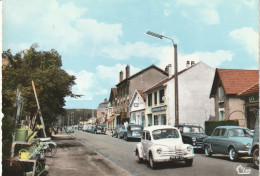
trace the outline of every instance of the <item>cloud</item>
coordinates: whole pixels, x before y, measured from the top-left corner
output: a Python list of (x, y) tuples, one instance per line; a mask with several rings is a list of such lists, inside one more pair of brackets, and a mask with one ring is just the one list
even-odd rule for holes
[(220, 22), (219, 16), (217, 11), (214, 9), (204, 9), (201, 13), (203, 20), (206, 24), (211, 25), (219, 24)]
[(168, 17), (172, 12), (172, 10), (166, 9), (164, 11), (164, 16)]
[(244, 28), (236, 29), (234, 30), (229, 33), (229, 36), (234, 40), (238, 41), (238, 44), (241, 44), (248, 53), (248, 54), (252, 55), (255, 59), (258, 59), (258, 39), (259, 37), (257, 32), (252, 28), (246, 27), (242, 27)]

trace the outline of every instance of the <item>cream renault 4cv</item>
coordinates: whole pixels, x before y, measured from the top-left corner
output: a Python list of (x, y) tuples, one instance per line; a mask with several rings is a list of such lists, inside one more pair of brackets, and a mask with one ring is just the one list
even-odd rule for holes
[(184, 144), (182, 140), (181, 134), (177, 128), (165, 125), (159, 126), (153, 126), (144, 128), (142, 135), (142, 139), (140, 143), (136, 144), (134, 152), (138, 163), (140, 163), (144, 160), (148, 160), (150, 167), (154, 169), (158, 167), (158, 163), (172, 161), (184, 161), (186, 166), (191, 166), (193, 162), (194, 154), (193, 147), (189, 144)]

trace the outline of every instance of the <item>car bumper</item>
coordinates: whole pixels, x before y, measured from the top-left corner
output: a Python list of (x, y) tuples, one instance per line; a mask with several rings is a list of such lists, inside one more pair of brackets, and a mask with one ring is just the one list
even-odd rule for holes
[(180, 155), (164, 156), (159, 156), (161, 155), (154, 156), (154, 161), (157, 162), (162, 162), (177, 161), (183, 161), (189, 159), (193, 159), (195, 155), (193, 154), (188, 154), (186, 155)]
[(243, 155), (249, 155), (250, 157), (250, 150), (238, 150), (238, 154)]

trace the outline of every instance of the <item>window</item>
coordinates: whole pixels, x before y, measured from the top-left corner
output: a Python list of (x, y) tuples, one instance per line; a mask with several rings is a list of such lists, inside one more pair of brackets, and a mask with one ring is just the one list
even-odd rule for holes
[(221, 87), (221, 83), (218, 88), (218, 94), (219, 102), (224, 102), (224, 91), (222, 85)]
[(160, 103), (164, 103), (164, 89), (163, 89), (159, 91), (159, 99), (160, 97), (159, 101)]
[(154, 92), (154, 105), (157, 105), (157, 92)]
[(215, 129), (213, 133), (213, 136), (219, 136), (220, 132), (220, 129)]
[(161, 116), (161, 125), (166, 125), (166, 115), (164, 114), (162, 115)]
[(146, 132), (146, 140), (149, 140), (150, 142), (151, 138), (150, 133), (148, 132)]
[(154, 115), (154, 125), (158, 125), (158, 116), (156, 115)]
[(222, 128), (220, 135), (221, 136), (225, 136), (227, 132), (228, 131), (224, 128)]
[(219, 108), (219, 120), (221, 120), (225, 119), (225, 111), (224, 110), (226, 109), (222, 108)]
[(152, 106), (152, 93), (151, 93), (149, 94), (148, 95), (148, 106)]

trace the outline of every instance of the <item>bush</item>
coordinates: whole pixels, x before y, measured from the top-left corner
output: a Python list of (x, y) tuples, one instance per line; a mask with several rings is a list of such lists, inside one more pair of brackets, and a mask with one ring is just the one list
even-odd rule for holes
[(205, 131), (206, 135), (211, 135), (214, 129), (218, 126), (239, 126), (239, 124), (238, 120), (228, 120), (224, 121), (205, 121)]

